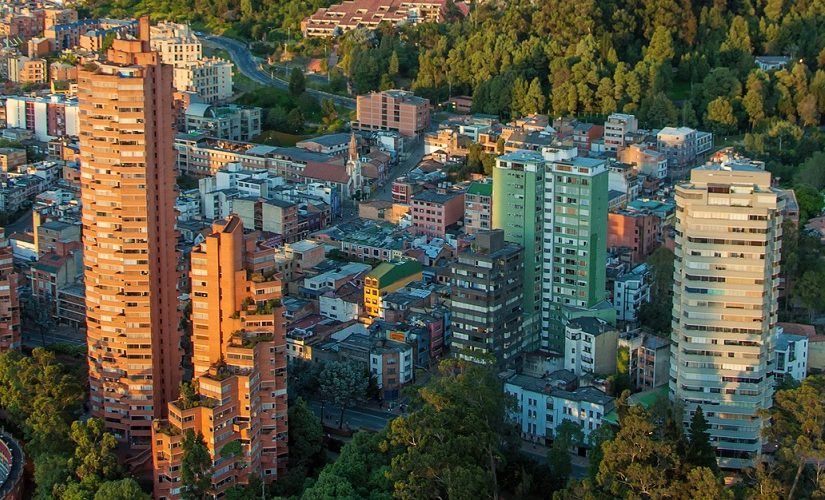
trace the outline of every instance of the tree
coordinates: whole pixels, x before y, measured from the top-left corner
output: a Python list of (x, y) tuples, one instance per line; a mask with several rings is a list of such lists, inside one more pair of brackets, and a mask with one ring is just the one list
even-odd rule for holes
[(639, 117), (640, 121), (650, 128), (662, 128), (674, 123), (678, 120), (678, 111), (673, 103), (662, 91), (654, 95), (644, 98), (641, 103), (639, 111)]
[(709, 435), (707, 431), (709, 427), (700, 406), (698, 406), (692, 417), (689, 432), (689, 440), (686, 458), (687, 463), (696, 467), (704, 467), (710, 469), (714, 474), (718, 474), (718, 468), (715, 450), (710, 441)]
[(305, 76), (302, 70), (294, 66), (290, 74), (290, 78), (288, 86), (290, 95), (295, 98), (296, 98), (305, 92), (306, 86)]
[(94, 500), (150, 500), (152, 496), (142, 491), (136, 480), (129, 478), (115, 481), (108, 481), (101, 484), (94, 497)]
[(698, 500), (731, 500), (735, 497), (733, 491), (725, 486), (717, 477), (717, 473), (713, 470), (707, 467), (695, 467), (688, 472), (684, 485), (686, 489), (682, 491), (690, 491), (690, 498)]
[(30, 356), (26, 356), (14, 351), (9, 351), (0, 355), (0, 403), (11, 421), (22, 429), (26, 443), (27, 451), (34, 457), (41, 454), (71, 452), (71, 442), (68, 438), (70, 424), (80, 413), (84, 391), (77, 381), (78, 375), (70, 373), (65, 367), (55, 361), (55, 354), (42, 348), (35, 348)]
[(322, 459), (323, 431), (320, 419), (311, 411), (306, 403), (301, 397), (290, 407), (288, 416), (289, 422), (289, 435), (290, 467), (301, 466), (310, 468), (318, 464)]
[(755, 71), (750, 73), (747, 80), (745, 97), (743, 97), (742, 104), (748, 116), (752, 128), (762, 121), (766, 115), (766, 109), (765, 111), (767, 92), (767, 75), (760, 71)]
[(77, 478), (85, 485), (96, 485), (102, 481), (116, 479), (122, 472), (120, 465), (114, 451), (117, 446), (117, 442), (113, 435), (106, 431), (102, 420), (91, 418), (84, 422), (76, 421), (72, 423), (70, 436), (75, 445), (74, 455), (69, 461), (69, 467)]
[(34, 459), (34, 478), (37, 488), (35, 497), (39, 499), (45, 500), (54, 498), (55, 487), (66, 482), (70, 475), (67, 456), (58, 454), (41, 454)]
[(330, 498), (370, 498), (376, 500), (390, 500), (392, 496), (392, 484), (386, 476), (389, 465), (388, 449), (383, 446), (386, 436), (386, 431), (376, 434), (361, 432), (355, 434), (350, 442), (342, 448), (339, 458), (334, 462), (325, 466), (317, 478), (303, 493), (302, 500), (324, 500)]
[(508, 403), (494, 370), (490, 367), (457, 360), (443, 360), (439, 366), (439, 375), (419, 390), (411, 405), (413, 409), (408, 415), (396, 418), (391, 423), (386, 442), (387, 447), (399, 450), (392, 459), (389, 477), (394, 486), (394, 495), (401, 498), (487, 498), (499, 490), (496, 466), (501, 447), (508, 441), (512, 428), (504, 420)]
[(675, 50), (673, 46), (673, 42), (670, 30), (662, 26), (657, 26), (649, 45), (645, 51), (645, 59), (652, 61), (656, 64), (669, 64), (675, 54)]
[(399, 60), (398, 56), (397, 51), (393, 50), (389, 60), (387, 73), (388, 73), (390, 77), (394, 77), (398, 75), (399, 71)]
[(620, 429), (615, 438), (603, 445), (603, 456), (596, 479), (598, 485), (607, 493), (625, 498), (660, 497), (667, 497), (676, 472), (679, 468), (679, 462), (671, 443), (654, 438), (656, 427), (645, 410), (637, 405), (629, 408), (624, 416), (620, 418)]
[(575, 446), (579, 446), (583, 440), (583, 434), (581, 428), (576, 424), (569, 420), (565, 420), (557, 426), (555, 435), (552, 446), (548, 454), (548, 465), (553, 473), (555, 479), (557, 483), (557, 489), (564, 487), (568, 480), (572, 471), (572, 464), (570, 456), (570, 449)]
[(340, 408), (340, 418), (339, 427), (343, 427), (345, 411), (357, 399), (365, 395), (368, 385), (369, 376), (361, 365), (353, 361), (340, 362), (335, 360), (325, 364), (319, 379), (319, 386), (322, 393), (332, 401), (334, 405)]
[(545, 108), (545, 97), (539, 80), (536, 76), (530, 83), (522, 102), (522, 115), (526, 115), (543, 112)]
[(825, 188), (825, 152), (817, 151), (809, 158), (800, 164), (794, 169), (793, 182), (797, 185), (806, 185), (812, 187), (816, 192)]
[(817, 107), (817, 99), (815, 95), (811, 94), (806, 94), (800, 101), (797, 106), (797, 111), (800, 119), (805, 126), (814, 126), (820, 124), (820, 113)]
[(650, 302), (641, 305), (638, 312), (638, 318), (641, 324), (657, 334), (662, 335), (668, 334), (671, 329), (673, 279), (674, 261), (675, 257), (672, 251), (661, 246), (651, 254), (647, 261), (653, 272), (653, 277)]
[[(783, 484), (788, 485), (787, 498), (799, 498), (810, 497), (811, 491), (825, 492), (825, 424), (825, 376), (817, 375), (808, 377), (795, 389), (778, 391), (775, 395), (773, 407), (764, 413), (771, 418), (771, 425), (766, 430), (767, 438), (780, 446), (775, 454), (778, 461), (780, 480)], [(806, 468), (812, 468), (812, 475), (802, 475)]]
[(207, 498), (212, 485), (212, 459), (206, 446), (203, 436), (200, 432), (196, 435), (192, 429), (186, 429), (182, 443), (183, 454), (180, 468), (181, 474), (181, 495), (184, 500), (202, 500)]
[(825, 289), (822, 285), (825, 280), (825, 269), (819, 268), (806, 270), (796, 285), (795, 284), (796, 295), (801, 301), (803, 305), (809, 312), (809, 319), (812, 320), (815, 312), (820, 311), (825, 303)]
[(302, 133), (304, 126), (304, 116), (299, 107), (296, 107), (289, 111), (286, 117), (286, 124), (290, 133), (297, 134)]
[(602, 425), (589, 434), (588, 439), (590, 447), (590, 452), (588, 457), (589, 463), (589, 469), (590, 479), (595, 480), (603, 457), (603, 445), (614, 438), (614, 433), (612, 429), (609, 425)]
[(799, 184), (794, 187), (794, 192), (796, 196), (799, 207), (800, 215), (800, 223), (804, 225), (805, 222), (811, 218), (817, 216), (822, 212), (825, 201), (822, 193), (812, 186), (808, 184)]
[(705, 118), (706, 123), (715, 133), (723, 135), (735, 131), (737, 127), (737, 120), (733, 108), (729, 99), (725, 97), (719, 96), (707, 104), (707, 112)]

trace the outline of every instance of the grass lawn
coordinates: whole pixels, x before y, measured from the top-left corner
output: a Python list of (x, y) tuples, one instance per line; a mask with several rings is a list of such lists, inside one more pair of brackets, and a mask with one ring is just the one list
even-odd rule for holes
[(297, 135), (276, 131), (266, 131), (254, 138), (254, 142), (273, 146), (286, 147), (294, 146), (299, 141), (316, 136), (318, 134), (302, 135)]
[(235, 68), (233, 71), (233, 88), (236, 94), (244, 94), (262, 88), (260, 84), (252, 80)]
[(714, 135), (714, 149), (717, 150), (722, 149), (726, 147), (733, 146), (741, 143), (744, 139), (744, 134), (738, 135), (730, 134), (732, 135)]

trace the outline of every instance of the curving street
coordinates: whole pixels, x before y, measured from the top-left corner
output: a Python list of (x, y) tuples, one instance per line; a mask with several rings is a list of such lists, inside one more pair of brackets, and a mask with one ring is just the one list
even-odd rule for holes
[[(272, 78), (267, 72), (260, 70), (258, 58), (253, 56), (246, 45), (234, 39), (215, 35), (205, 35), (203, 39), (227, 51), (236, 67), (247, 77), (262, 85), (288, 90), (288, 82), (277, 78)], [(307, 93), (319, 99), (329, 99), (339, 106), (354, 109), (356, 105), (355, 99), (325, 92), (314, 89), (306, 88)]]

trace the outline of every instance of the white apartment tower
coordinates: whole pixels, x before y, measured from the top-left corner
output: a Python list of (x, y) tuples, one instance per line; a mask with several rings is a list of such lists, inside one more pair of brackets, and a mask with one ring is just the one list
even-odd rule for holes
[(684, 421), (687, 425), (697, 406), (701, 406), (710, 426), (711, 441), (716, 447), (720, 468), (736, 469), (753, 466), (762, 446), (761, 432), (765, 423), (758, 413), (772, 405), (774, 348), (777, 313), (783, 200), (779, 191), (771, 188), (771, 173), (749, 166), (709, 164), (692, 170), (690, 180), (676, 186), (676, 226), (672, 346), (669, 387), (671, 398), (684, 404)]

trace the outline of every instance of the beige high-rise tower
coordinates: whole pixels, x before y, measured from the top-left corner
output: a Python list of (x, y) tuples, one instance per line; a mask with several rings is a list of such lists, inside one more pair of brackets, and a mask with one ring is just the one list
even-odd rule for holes
[(711, 442), (716, 448), (720, 467), (734, 469), (752, 466), (761, 450), (761, 432), (764, 422), (758, 412), (772, 405), (774, 340), (776, 330), (783, 200), (779, 191), (771, 187), (771, 174), (750, 166), (733, 164), (729, 166), (709, 165), (693, 169), (689, 181), (676, 186), (676, 235), (670, 383), (670, 397), (684, 404), (684, 420), (687, 425), (697, 406), (701, 406), (710, 427)]
[(171, 66), (163, 65), (149, 43), (149, 18), (141, 18), (139, 39), (115, 39), (104, 60), (80, 66), (78, 76), (80, 127), (81, 185), (91, 411), (94, 416), (102, 419), (113, 433), (134, 448), (150, 447), (151, 421), (165, 415), (168, 402), (176, 399), (182, 375), (181, 331), (176, 288), (178, 281), (175, 220), (175, 165)]

